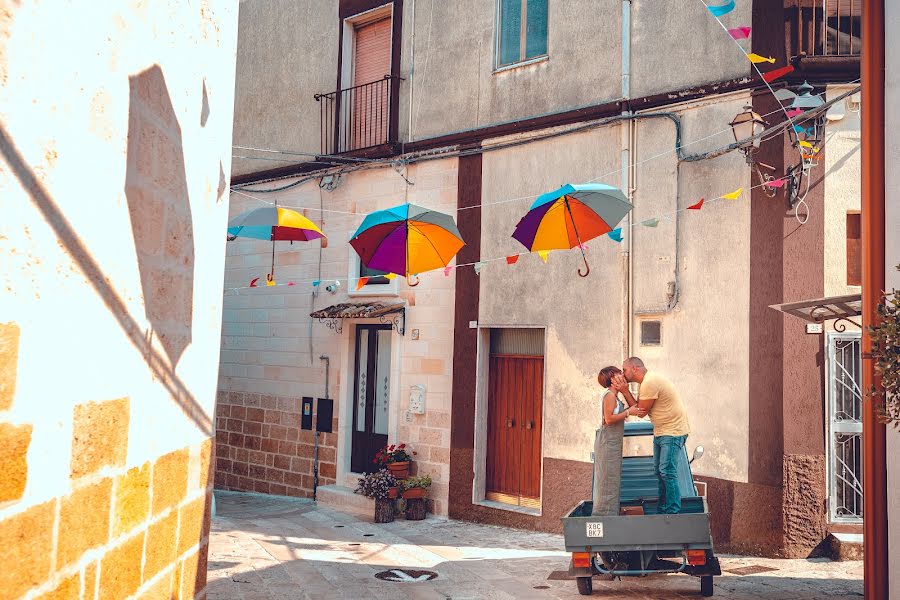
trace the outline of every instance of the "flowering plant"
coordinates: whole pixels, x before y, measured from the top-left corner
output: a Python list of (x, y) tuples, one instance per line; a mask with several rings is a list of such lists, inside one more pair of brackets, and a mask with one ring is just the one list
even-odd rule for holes
[(401, 482), (400, 483), (402, 489), (407, 490), (415, 488), (421, 488), (428, 489), (432, 484), (432, 478), (428, 474), (420, 476), (411, 477)]
[(370, 474), (366, 474), (362, 477), (358, 479), (358, 484), (355, 493), (361, 494), (369, 498), (378, 499), (388, 499), (388, 489), (397, 486), (397, 481), (386, 468)]
[(379, 465), (385, 466), (392, 463), (411, 461), (416, 452), (409, 450), (405, 442), (398, 445), (387, 445), (378, 451), (373, 462)]

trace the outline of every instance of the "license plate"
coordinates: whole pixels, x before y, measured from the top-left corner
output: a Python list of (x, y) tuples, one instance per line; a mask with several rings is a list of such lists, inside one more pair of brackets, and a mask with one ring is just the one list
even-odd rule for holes
[(590, 522), (586, 524), (586, 537), (593, 537), (602, 538), (604, 534), (603, 533), (603, 522)]

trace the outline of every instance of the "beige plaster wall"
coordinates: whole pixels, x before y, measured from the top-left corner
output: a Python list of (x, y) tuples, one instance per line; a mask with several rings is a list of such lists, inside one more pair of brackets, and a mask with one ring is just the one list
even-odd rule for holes
[[(826, 181), (825, 192), (825, 281), (824, 291), (826, 296), (860, 293), (861, 287), (847, 285), (846, 218), (848, 211), (859, 211), (861, 202), (860, 116), (858, 111), (850, 110), (846, 102), (841, 102), (829, 111), (829, 115), (834, 118), (843, 115), (839, 120), (828, 120), (826, 127), (826, 147), (824, 164)], [(853, 87), (829, 86), (826, 97), (840, 95)]]
[[(709, 202), (701, 212), (682, 213), (680, 249), (681, 295), (676, 311), (658, 317), (663, 321), (663, 346), (656, 348), (633, 347), (632, 352), (674, 379), (687, 402), (694, 429), (689, 445), (704, 444), (709, 452), (698, 465), (698, 473), (735, 480), (746, 480), (747, 454), (749, 197), (735, 202)], [(607, 364), (621, 364), (624, 354), (625, 252), (628, 246), (603, 237), (587, 243), (592, 272), (586, 279), (576, 276), (581, 257), (575, 251), (551, 253), (546, 265), (536, 256), (523, 256), (515, 266), (492, 262), (481, 272), (480, 326), (546, 326), (544, 457), (589, 461), (599, 411), (596, 372)], [(521, 251), (521, 246), (509, 235), (536, 195), (566, 182), (597, 180), (620, 186), (622, 124), (578, 134), (484, 154), (482, 258), (492, 258)], [(676, 206), (675, 160), (673, 124), (668, 120), (638, 122), (636, 152), (631, 159), (637, 166), (635, 205), (635, 221), (671, 214)], [(674, 221), (664, 221), (656, 228), (640, 227), (631, 232), (635, 270), (635, 308), (665, 306), (666, 283), (672, 280), (675, 266)], [(677, 204), (682, 209), (702, 197), (712, 197), (749, 184), (742, 157), (729, 156), (683, 166)], [(738, 97), (683, 111), (686, 143), (708, 137), (690, 146), (691, 152), (718, 147), (720, 132), (746, 100)], [(533, 196), (511, 202), (503, 199)]]

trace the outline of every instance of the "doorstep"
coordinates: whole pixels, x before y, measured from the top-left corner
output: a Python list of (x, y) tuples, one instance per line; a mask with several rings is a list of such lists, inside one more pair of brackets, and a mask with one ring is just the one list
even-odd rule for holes
[(863, 535), (850, 533), (830, 533), (829, 538), (831, 553), (831, 558), (836, 561), (857, 561), (863, 559)]
[(374, 515), (374, 500), (356, 493), (349, 487), (334, 485), (326, 485), (324, 486), (319, 486), (316, 491), (316, 501), (319, 505), (343, 511), (348, 511), (369, 516)]

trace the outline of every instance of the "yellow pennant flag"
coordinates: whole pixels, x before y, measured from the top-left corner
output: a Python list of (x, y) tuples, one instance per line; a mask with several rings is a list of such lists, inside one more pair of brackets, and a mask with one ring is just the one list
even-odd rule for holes
[(743, 189), (744, 188), (739, 188), (733, 192), (721, 196), (722, 199), (726, 199), (733, 200), (737, 199), (742, 195)]
[(800, 142), (799, 140), (799, 145), (802, 147), (809, 148), (813, 148), (813, 145), (809, 142), (801, 140)]
[(388, 273), (384, 275), (385, 279), (389, 280), (389, 281), (394, 279), (397, 275), (393, 273)]
[(753, 53), (751, 53), (746, 56), (752, 63), (757, 64), (767, 62), (774, 64), (777, 60), (773, 57), (766, 57)]
[(542, 250), (537, 252), (544, 263), (547, 263), (549, 252), (550, 251)]

